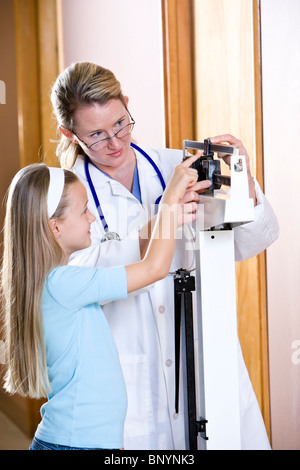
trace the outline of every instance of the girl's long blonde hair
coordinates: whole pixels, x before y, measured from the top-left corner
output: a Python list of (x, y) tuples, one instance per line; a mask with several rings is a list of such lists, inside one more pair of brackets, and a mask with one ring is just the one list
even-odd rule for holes
[[(1, 291), (3, 302), (6, 355), (6, 364), (5, 389), (10, 393), (16, 393), (34, 398), (46, 397), (49, 392), (49, 386), (43, 337), (41, 313), (41, 304), (42, 294), (46, 277), (53, 268), (61, 264), (63, 257), (63, 253), (52, 232), (49, 222), (47, 208), (47, 197), (50, 177), (48, 168), (42, 164), (32, 164), (20, 171), (13, 180), (9, 189), (7, 203), (4, 231), (4, 243), (3, 260), (1, 276)], [(53, 218), (61, 218), (68, 203), (67, 189), (70, 184), (77, 181), (77, 176), (65, 170), (65, 183), (63, 195)]]
[[(119, 99), (125, 106), (125, 99), (119, 82), (111, 71), (93, 63), (85, 62), (72, 64), (64, 70), (57, 78), (52, 88), (51, 100), (58, 127), (62, 127), (74, 132), (73, 121), (74, 112), (79, 108), (96, 103), (102, 105), (113, 99)], [(60, 137), (56, 153), (59, 159), (62, 168), (71, 169), (74, 165), (81, 148), (77, 143), (73, 142), (59, 132)]]

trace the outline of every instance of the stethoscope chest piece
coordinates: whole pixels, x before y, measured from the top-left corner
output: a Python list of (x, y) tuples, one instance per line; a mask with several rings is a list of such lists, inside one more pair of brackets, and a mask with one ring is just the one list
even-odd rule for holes
[(115, 232), (106, 232), (106, 234), (104, 236), (101, 240), (101, 242), (103, 242), (111, 240), (116, 240), (120, 241), (121, 239), (119, 235)]

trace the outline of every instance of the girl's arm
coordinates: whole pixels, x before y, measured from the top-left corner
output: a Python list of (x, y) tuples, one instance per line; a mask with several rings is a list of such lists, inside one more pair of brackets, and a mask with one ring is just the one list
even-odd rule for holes
[[(168, 274), (174, 253), (176, 242), (176, 232), (178, 225), (178, 218), (180, 202), (184, 195), (187, 189), (191, 188), (196, 184), (198, 177), (198, 172), (189, 166), (199, 158), (199, 154), (191, 157), (175, 168), (172, 178), (166, 188), (162, 199), (146, 254), (143, 260), (126, 266), (127, 278), (127, 287), (128, 293), (143, 287), (164, 278)], [(209, 181), (206, 185), (206, 187), (212, 183)]]
[[(199, 199), (199, 195), (197, 191), (202, 192), (206, 190), (212, 183), (205, 181), (201, 181), (194, 190), (187, 190), (184, 195), (180, 202), (179, 212), (178, 217), (178, 225), (182, 225), (194, 221), (196, 216), (195, 212), (197, 207), (197, 202)], [(140, 253), (142, 259), (143, 259), (147, 251), (150, 239), (152, 233), (156, 222), (157, 216), (154, 216), (141, 229), (139, 233)]]

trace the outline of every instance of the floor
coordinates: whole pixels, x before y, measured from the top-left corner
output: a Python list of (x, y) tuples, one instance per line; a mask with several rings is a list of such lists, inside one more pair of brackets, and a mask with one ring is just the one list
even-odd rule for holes
[(31, 440), (26, 437), (23, 433), (5, 414), (0, 411), (0, 450), (28, 450)]

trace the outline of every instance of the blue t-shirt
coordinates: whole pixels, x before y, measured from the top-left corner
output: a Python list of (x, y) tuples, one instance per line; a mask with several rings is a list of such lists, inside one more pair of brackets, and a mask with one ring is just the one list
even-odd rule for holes
[(46, 442), (74, 447), (117, 449), (123, 447), (123, 429), (127, 406), (127, 396), (117, 349), (105, 317), (98, 302), (127, 298), (127, 286), (126, 271), (124, 267), (102, 268), (86, 268), (71, 266), (60, 266), (51, 272), (46, 281), (42, 299), (42, 317), (47, 363), (47, 368), (51, 390), (47, 401), (41, 408), (42, 420), (36, 431), (36, 437)]

